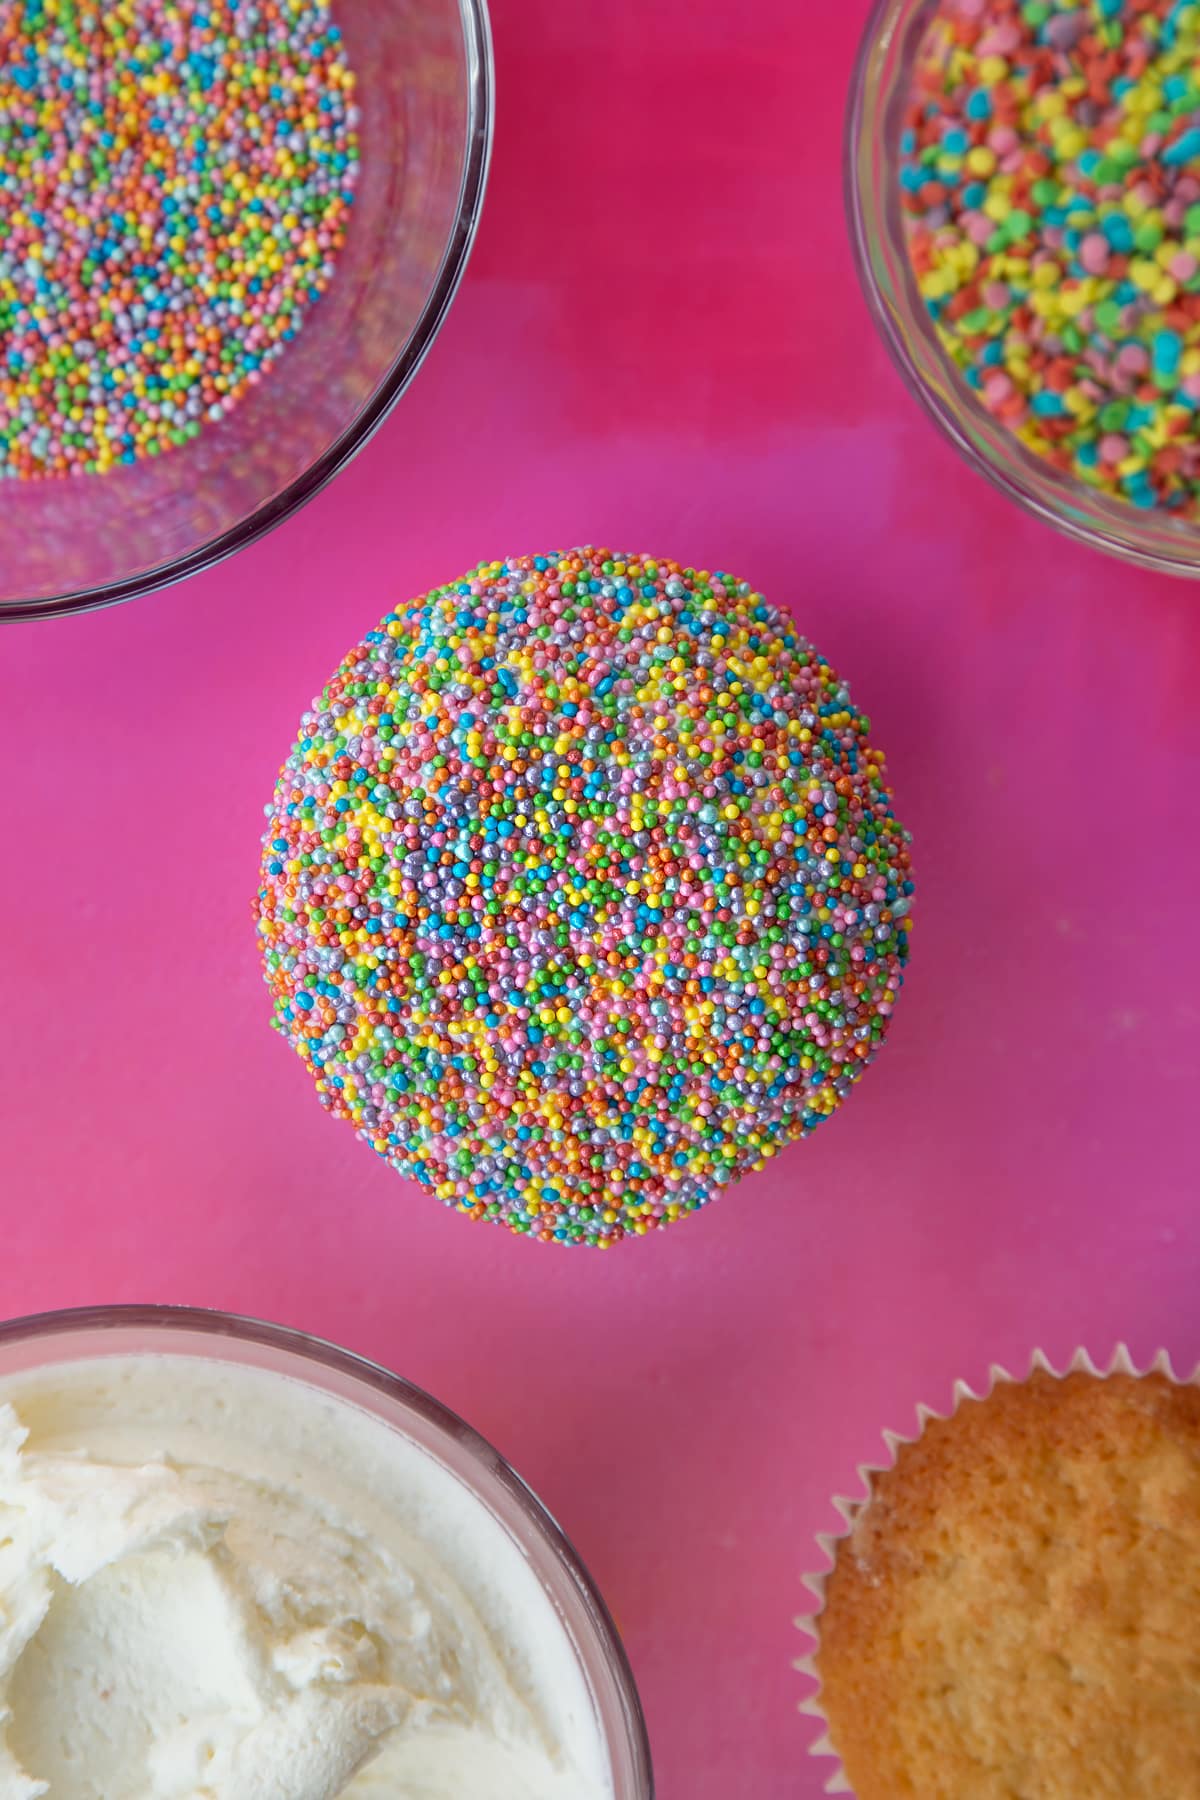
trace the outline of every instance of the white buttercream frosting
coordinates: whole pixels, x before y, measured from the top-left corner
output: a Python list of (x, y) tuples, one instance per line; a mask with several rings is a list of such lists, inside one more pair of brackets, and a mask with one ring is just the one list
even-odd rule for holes
[(182, 1356), (147, 1356), (62, 1365), (0, 1382), (0, 1800), (610, 1800), (611, 1780), (589, 1693), (564, 1626), (515, 1543), (476, 1497), (418, 1446), (360, 1410), (281, 1375)]

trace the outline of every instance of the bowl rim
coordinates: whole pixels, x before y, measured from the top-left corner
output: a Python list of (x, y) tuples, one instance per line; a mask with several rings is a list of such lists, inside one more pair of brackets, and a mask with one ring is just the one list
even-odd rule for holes
[[(930, 386), (917, 365), (876, 276), (869, 249), (870, 208), (860, 168), (871, 66), (893, 14), (892, 36), (923, 10), (933, 14), (938, 0), (871, 0), (850, 76), (842, 136), (844, 209), (855, 272), (871, 318), (905, 387), (970, 468), (1026, 513), (1077, 543), (1140, 568), (1187, 579), (1200, 577), (1200, 532), (1179, 536), (1177, 552), (1166, 537), (1156, 548), (1137, 537), (1135, 508), (1130, 507), (1130, 530), (1127, 536), (1114, 518), (1112, 524), (1072, 517), (1065, 504), (1060, 506), (1027, 486), (1018, 475), (982, 454), (965, 431), (953, 407)], [(947, 374), (968, 404), (976, 404), (950, 359), (941, 353)], [(906, 254), (902, 266), (906, 287), (911, 284), (911, 271)], [(1021, 456), (1032, 456), (1015, 438), (1014, 447)], [(1185, 546), (1194, 541), (1191, 555)]]
[[(112, 1303), (42, 1311), (0, 1321), (0, 1349), (110, 1331), (147, 1332), (221, 1340), (256, 1346), (330, 1371), (416, 1417), (467, 1454), (520, 1515), (580, 1603), (599, 1654), (618, 1694), (634, 1784), (631, 1800), (654, 1800), (655, 1791), (648, 1731), (639, 1692), (624, 1644), (602, 1595), (578, 1551), (547, 1506), (500, 1452), (458, 1413), (424, 1389), (377, 1362), (304, 1330), (217, 1308), (155, 1303)], [(597, 1719), (608, 1743), (608, 1723)], [(585, 1677), (592, 1686), (592, 1671), (584, 1665)], [(481, 1504), (488, 1505), (484, 1493), (476, 1493)]]
[(237, 523), (188, 553), (116, 582), (0, 605), (0, 622), (18, 622), (98, 610), (165, 588), (215, 566), (275, 529), (323, 490), (375, 435), (407, 388), (436, 339), (465, 272), (481, 215), (493, 147), (495, 108), (495, 65), (487, 0), (457, 0), (464, 37), (467, 84), (466, 142), (456, 218), (433, 283), (407, 342), (364, 407), (319, 458), (279, 493)]

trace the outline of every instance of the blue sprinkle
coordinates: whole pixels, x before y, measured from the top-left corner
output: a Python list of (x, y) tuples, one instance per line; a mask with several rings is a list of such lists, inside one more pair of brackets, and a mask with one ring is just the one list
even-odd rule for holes
[(1159, 372), (1165, 374), (1173, 374), (1178, 367), (1183, 350), (1183, 341), (1179, 334), (1170, 330), (1162, 330), (1154, 336), (1152, 351), (1154, 368)]
[(1163, 149), (1161, 153), (1161, 162), (1169, 166), (1176, 166), (1200, 158), (1200, 127), (1193, 126), (1183, 132), (1180, 137)]
[(1112, 249), (1119, 254), (1130, 254), (1135, 247), (1133, 228), (1131, 222), (1123, 213), (1117, 212), (1108, 215), (1100, 221), (1100, 228)]

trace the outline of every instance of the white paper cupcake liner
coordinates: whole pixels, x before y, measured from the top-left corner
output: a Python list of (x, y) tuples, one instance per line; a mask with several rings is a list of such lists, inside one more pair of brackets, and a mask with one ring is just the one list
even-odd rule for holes
[(1080, 1372), (1102, 1379), (1118, 1374), (1140, 1378), (1157, 1372), (1178, 1386), (1195, 1385), (1200, 1379), (1200, 1366), (1187, 1378), (1176, 1375), (1167, 1352), (1161, 1349), (1143, 1368), (1136, 1365), (1125, 1343), (1117, 1346), (1107, 1366), (1099, 1367), (1085, 1349), (1077, 1349), (1063, 1369), (1056, 1368), (1041, 1349), (1034, 1349), (1026, 1376), (1015, 1377), (999, 1364), (991, 1365), (985, 1387), (977, 1391), (964, 1381), (955, 1381), (950, 1409), (944, 1412), (920, 1403), (916, 1408), (917, 1430), (907, 1435), (887, 1430), (882, 1431), (886, 1460), (858, 1465), (856, 1475), (861, 1491), (857, 1497), (834, 1496), (833, 1505), (843, 1520), (843, 1530), (817, 1534), (816, 1543), (825, 1565), (801, 1578), (813, 1599), (812, 1608), (795, 1619), (796, 1628), (813, 1640), (813, 1649), (793, 1663), (797, 1671), (812, 1681), (814, 1691), (798, 1705), (801, 1714), (817, 1722), (821, 1729), (807, 1751), (812, 1757), (830, 1759), (835, 1765), (825, 1784), (825, 1793), (854, 1793), (840, 1762), (821, 1701), (820, 1681), (815, 1661), (820, 1632), (819, 1621), (825, 1605), (827, 1580), (835, 1564), (837, 1545), (850, 1535), (857, 1517), (870, 1500), (873, 1479), (893, 1468), (899, 1448), (917, 1442), (929, 1420), (953, 1418), (964, 1401), (986, 1400), (999, 1384), (1023, 1381), (1037, 1371), (1058, 1380)]

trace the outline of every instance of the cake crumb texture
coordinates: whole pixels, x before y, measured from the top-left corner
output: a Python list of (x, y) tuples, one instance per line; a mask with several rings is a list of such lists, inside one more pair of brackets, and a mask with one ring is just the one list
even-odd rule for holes
[(860, 1800), (1200, 1800), (1200, 1391), (1157, 1374), (1101, 1378), (1079, 1372), (1060, 1380), (1039, 1370), (1023, 1383), (1001, 1383), (987, 1399), (964, 1401), (953, 1419), (930, 1421), (917, 1442), (900, 1447), (894, 1468), (877, 1475), (829, 1574), (816, 1661), (832, 1742)]

